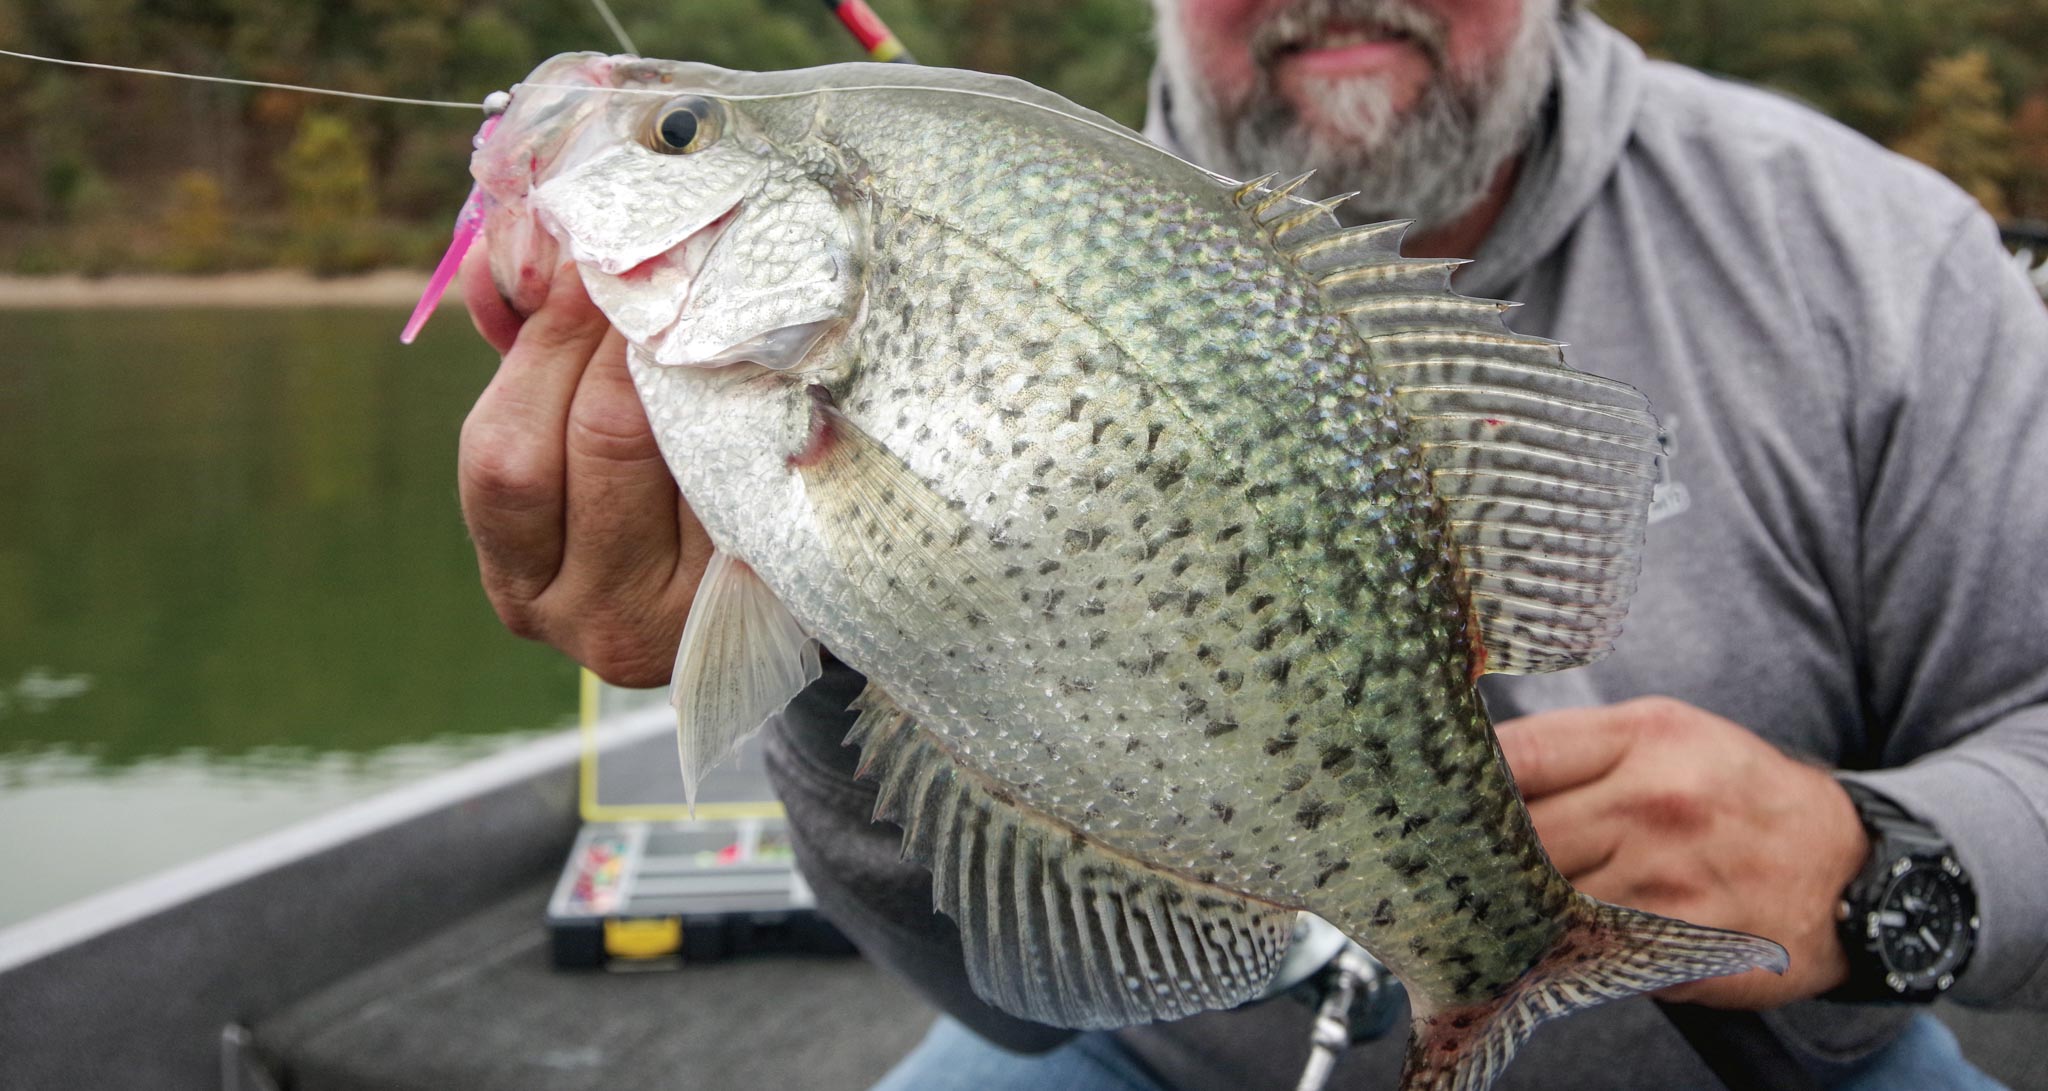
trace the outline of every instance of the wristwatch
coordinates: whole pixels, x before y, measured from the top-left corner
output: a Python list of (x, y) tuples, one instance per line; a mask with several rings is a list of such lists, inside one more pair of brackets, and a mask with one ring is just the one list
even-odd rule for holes
[(1847, 886), (1837, 907), (1838, 932), (1850, 963), (1849, 980), (1826, 998), (1847, 1001), (1931, 1002), (1952, 987), (1971, 959), (1979, 929), (1977, 899), (1973, 884), (1945, 838), (1884, 796), (1858, 783), (1840, 781), (1856, 806), (1871, 843), (1871, 853), (1862, 871)]

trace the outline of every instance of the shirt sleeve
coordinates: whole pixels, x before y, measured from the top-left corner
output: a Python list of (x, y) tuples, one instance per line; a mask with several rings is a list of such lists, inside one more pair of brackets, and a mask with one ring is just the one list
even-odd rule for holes
[(841, 745), (855, 717), (846, 709), (865, 683), (858, 673), (830, 658), (820, 679), (797, 696), (783, 713), (769, 721), (766, 740), (767, 770), (788, 815), (798, 866), (815, 893), (821, 910), (871, 959), (906, 979), (936, 1006), (997, 1046), (1017, 1052), (1040, 1052), (1055, 1048), (1075, 1032), (1012, 1017), (978, 999), (968, 980), (958, 929), (935, 906), (930, 872), (900, 854), (901, 829), (893, 823), (871, 820), (878, 794), (875, 784), (855, 779), (858, 751)]
[(1989, 217), (1977, 212), (1963, 224), (1930, 272), (1903, 363), (1884, 397), (1864, 494), (1860, 550), (1866, 625), (1859, 663), (1872, 735), (1861, 759), (1870, 769), (1849, 776), (1890, 797), (1948, 838), (1977, 887), (1982, 922), (1977, 951), (1952, 996), (1968, 1004), (2048, 1009), (2048, 689), (2048, 310), (2004, 250)]

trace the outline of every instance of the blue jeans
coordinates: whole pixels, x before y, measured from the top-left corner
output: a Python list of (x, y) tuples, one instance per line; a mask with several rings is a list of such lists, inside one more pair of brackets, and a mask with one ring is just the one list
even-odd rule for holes
[[(942, 1016), (921, 1043), (874, 1087), (873, 1091), (1166, 1091), (1107, 1032), (1084, 1033), (1048, 1054), (1018, 1055), (991, 1045), (952, 1019)], [(1920, 1013), (1891, 1045), (1858, 1063), (1817, 1074), (1831, 1091), (2007, 1091), (2002, 1085), (1977, 1070), (1963, 1058), (1953, 1034), (1930, 1014)]]

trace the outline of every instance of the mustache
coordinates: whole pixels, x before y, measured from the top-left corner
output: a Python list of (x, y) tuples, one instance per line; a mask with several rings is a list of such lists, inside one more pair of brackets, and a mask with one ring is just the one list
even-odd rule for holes
[(1354, 29), (1405, 37), (1417, 43), (1440, 70), (1446, 62), (1446, 31), (1440, 18), (1406, 0), (1300, 0), (1268, 15), (1254, 32), (1250, 42), (1251, 55), (1263, 74), (1270, 79), (1277, 64), (1286, 54), (1312, 46), (1328, 28)]

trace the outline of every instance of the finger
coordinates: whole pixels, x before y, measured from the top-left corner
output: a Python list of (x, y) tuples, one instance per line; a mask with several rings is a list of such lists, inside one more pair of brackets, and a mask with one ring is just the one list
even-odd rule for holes
[(458, 463), (458, 486), (463, 509), (477, 551), (485, 589), (509, 627), (525, 635), (536, 635), (520, 613), (553, 579), (562, 561), (566, 427), (573, 395), (592, 355), (609, 327), (604, 317), (585, 295), (572, 266), (565, 265), (551, 286), (547, 303), (522, 326), (516, 341), (463, 425)]
[(463, 298), (474, 326), (483, 339), (501, 354), (508, 352), (513, 345), (523, 320), (515, 313), (499, 291), (490, 272), (487, 240), (479, 236), (466, 255), (458, 274)]
[(1585, 876), (1609, 864), (1620, 850), (1627, 832), (1626, 824), (1614, 818), (1603, 793), (1593, 786), (1554, 794), (1531, 803), (1529, 809), (1538, 837), (1556, 868), (1577, 885)]
[(586, 619), (603, 614), (603, 624), (584, 624), (562, 634), (574, 656), (607, 679), (624, 684), (658, 684), (669, 676), (681, 630), (710, 551), (709, 540), (683, 500), (655, 439), (627, 367), (625, 340), (615, 331), (608, 334), (579, 383), (571, 409), (566, 438), (566, 540), (561, 575), (547, 593), (547, 609), (567, 611)]
[(1503, 722), (1495, 730), (1516, 783), (1525, 799), (1531, 801), (1594, 781), (1609, 774), (1627, 752), (1632, 736), (1628, 719), (1611, 705), (1542, 713)]
[(567, 535), (564, 570), (581, 590), (600, 590), (649, 581), (658, 573), (664, 583), (680, 552), (679, 493), (655, 440), (626, 366), (624, 339), (614, 331), (608, 334), (579, 382), (570, 412), (566, 437)]

